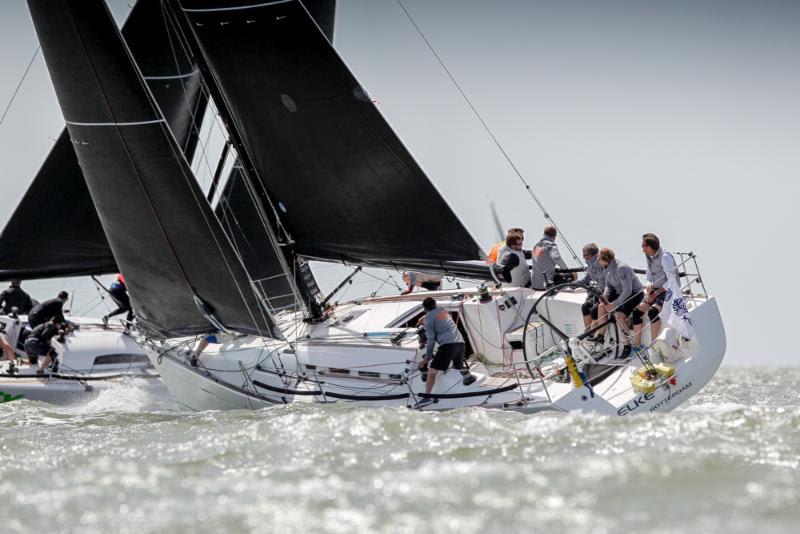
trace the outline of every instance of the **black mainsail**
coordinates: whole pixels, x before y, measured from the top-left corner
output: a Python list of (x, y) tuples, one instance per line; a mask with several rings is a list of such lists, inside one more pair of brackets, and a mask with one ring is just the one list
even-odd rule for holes
[(168, 128), (103, 0), (28, 0), (28, 4), (50, 74), (84, 176), (116, 261), (125, 274), (140, 324), (166, 336), (188, 335), (214, 331), (221, 327), (262, 336), (277, 336), (270, 315), (256, 296), (248, 276), (199, 187), (177, 141)]
[(271, 1), (241, 0), (233, 4), (219, 0), (179, 0), (214, 84), (219, 89), (233, 127), (237, 130), (265, 194), (291, 238), (294, 253), (308, 258), (404, 268), (409, 266), (439, 270), (445, 261), (479, 259), (481, 250), (371, 101), (310, 16), (303, 3), (296, 0)]

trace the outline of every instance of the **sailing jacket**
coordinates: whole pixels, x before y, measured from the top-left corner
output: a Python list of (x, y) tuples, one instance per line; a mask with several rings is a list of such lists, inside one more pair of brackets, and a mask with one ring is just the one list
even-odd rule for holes
[(449, 344), (465, 342), (450, 314), (445, 308), (439, 306), (427, 313), (425, 318), (424, 325), (427, 334), (426, 355), (426, 359), (430, 360), (433, 356), (434, 346), (437, 342), (439, 346)]
[(632, 268), (626, 264), (613, 259), (605, 269), (606, 290), (605, 291), (606, 298), (608, 299), (616, 293), (616, 299), (609, 303), (613, 308), (617, 308), (623, 304), (634, 294), (642, 291), (643, 287)]
[(668, 277), (670, 273), (678, 280), (678, 275), (676, 263), (671, 253), (665, 252), (660, 247), (653, 257), (646, 256), (647, 261), (646, 276), (646, 281), (652, 284), (653, 290), (663, 288), (667, 285)]
[(43, 302), (35, 306), (30, 312), (28, 317), (29, 325), (33, 328), (54, 318), (58, 318), (60, 321), (65, 322), (65, 319), (63, 315), (63, 301), (57, 298), (55, 298)]
[(19, 287), (11, 286), (0, 293), (0, 313), (6, 314), (10, 313), (12, 308), (16, 307), (19, 314), (28, 314), (33, 306), (30, 296), (23, 290)]
[(552, 282), (555, 273), (556, 265), (566, 270), (567, 264), (561, 256), (557, 245), (551, 237), (546, 235), (534, 246), (532, 257), (533, 261), (532, 276), (533, 287), (537, 289), (544, 289), (547, 282)]
[(587, 270), (585, 276), (577, 282), (588, 287), (591, 281), (596, 283), (598, 291), (603, 292), (606, 286), (606, 276), (603, 268), (598, 261), (598, 256), (596, 253), (592, 258), (587, 261)]
[(45, 344), (50, 344), (52, 338), (58, 334), (59, 330), (57, 326), (51, 322), (46, 322), (34, 328), (30, 336), (31, 339), (34, 338)]

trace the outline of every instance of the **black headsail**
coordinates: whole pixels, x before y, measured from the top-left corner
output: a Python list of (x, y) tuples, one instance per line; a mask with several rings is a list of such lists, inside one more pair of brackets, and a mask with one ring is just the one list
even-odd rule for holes
[(139, 320), (163, 335), (171, 336), (210, 332), (220, 326), (257, 335), (276, 335), (272, 321), (256, 298), (250, 280), (219, 225), (165, 121), (156, 106), (103, 0), (28, 0), (28, 4), (50, 74), (79, 162), (115, 258), (125, 275)]
[(264, 190), (292, 238), (294, 252), (308, 258), (388, 266), (438, 269), (445, 261), (478, 259), (480, 249), (376, 108), (299, 0), (238, 0), (234, 4), (220, 0), (178, 0), (196, 38), (214, 85), (218, 88)]
[(285, 264), (280, 261), (273, 247), (269, 246), (270, 240), (270, 230), (264, 226), (269, 222), (263, 220), (262, 214), (254, 202), (257, 197), (249, 187), (248, 182), (242, 171), (241, 165), (238, 161), (232, 169), (215, 211), (225, 231), (236, 248), (253, 281), (269, 304), (272, 311), (277, 311), (296, 308), (298, 304), (293, 283), (285, 270)]
[[(118, 270), (93, 204), (66, 128), (65, 128), (0, 236), (0, 278), (35, 278), (110, 273)], [(188, 160), (192, 159), (197, 143), (197, 126), (202, 120), (207, 100), (201, 89), (201, 78), (196, 66), (179, 41), (172, 21), (164, 10), (160, 0), (139, 0), (132, 9), (122, 29), (123, 35), (160, 109)], [(46, 225), (40, 224), (43, 215), (55, 224)]]

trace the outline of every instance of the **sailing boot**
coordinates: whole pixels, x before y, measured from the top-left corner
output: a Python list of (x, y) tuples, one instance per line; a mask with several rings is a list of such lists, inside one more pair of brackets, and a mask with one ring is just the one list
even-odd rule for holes
[(469, 369), (461, 369), (460, 372), (462, 376), (462, 383), (464, 386), (468, 386), (474, 383), (478, 378), (470, 372)]

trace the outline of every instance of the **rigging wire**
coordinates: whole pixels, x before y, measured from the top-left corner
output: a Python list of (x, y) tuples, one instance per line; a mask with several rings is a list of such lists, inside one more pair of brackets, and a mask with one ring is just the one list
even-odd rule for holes
[(3, 113), (2, 117), (0, 117), (0, 126), (3, 123), (21, 87), (29, 72), (31, 67), (41, 48), (41, 46), (37, 46), (37, 47), (29, 62), (12, 95)]
[(522, 183), (528, 193), (541, 210), (546, 220), (555, 228), (578, 265), (585, 266), (541, 201), (535, 193), (493, 132), (446, 65), (441, 57), (436, 51), (401, 0), (395, 0), (398, 4), (440, 65), (479, 121), (501, 153), (513, 171)]

